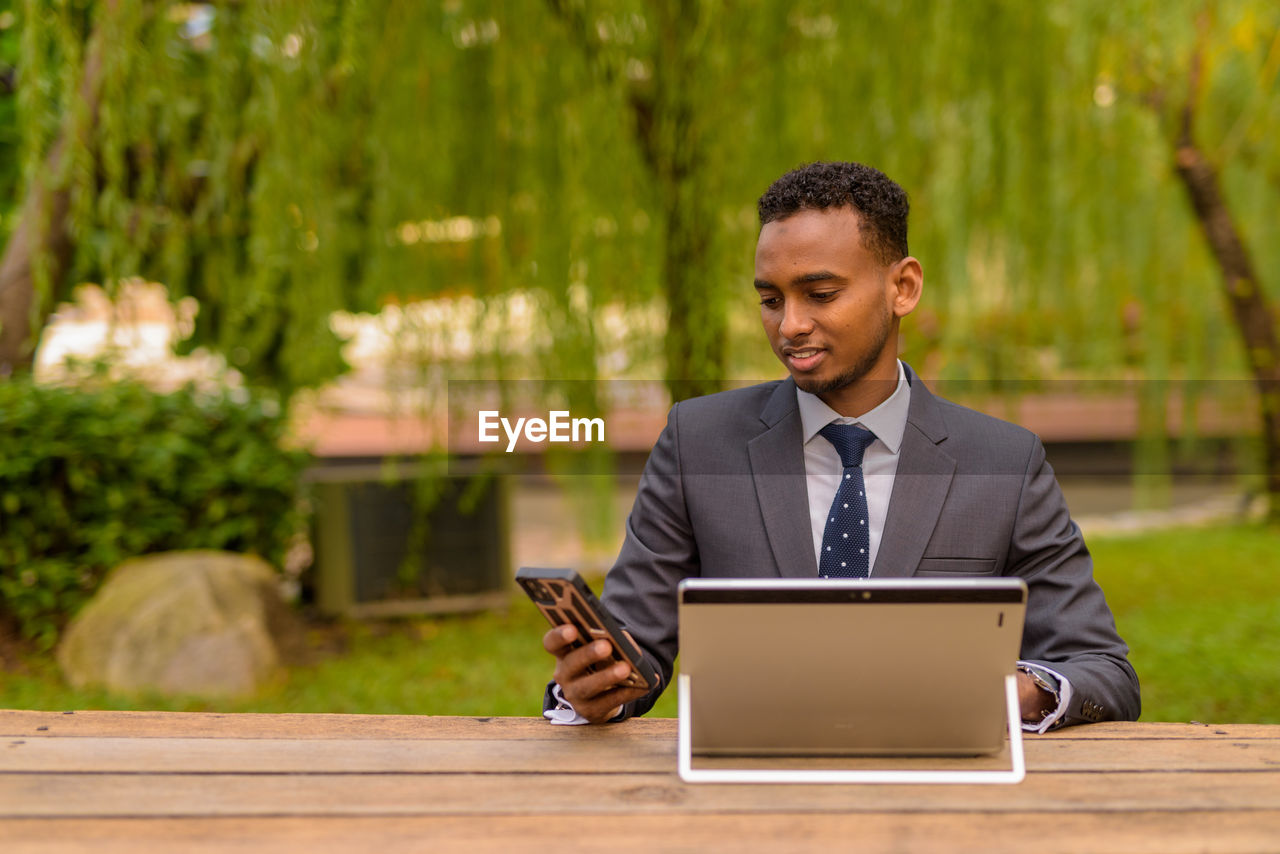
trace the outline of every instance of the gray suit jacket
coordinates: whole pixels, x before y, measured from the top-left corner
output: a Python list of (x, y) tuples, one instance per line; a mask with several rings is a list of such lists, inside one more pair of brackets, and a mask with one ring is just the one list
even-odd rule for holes
[[(873, 571), (873, 577), (1017, 575), (1026, 581), (1030, 594), (1020, 658), (1060, 671), (1075, 689), (1065, 722), (1137, 718), (1140, 709), (1138, 683), (1102, 593), (1092, 578), (1092, 562), (1077, 526), (1073, 523), (1039, 438), (1028, 431), (933, 396), (908, 368), (911, 400), (891, 501)], [(670, 410), (668, 421), (647, 462), (618, 560), (606, 579), (603, 601), (658, 666), (665, 687), (670, 681), (677, 651), (676, 586), (685, 577), (817, 577), (806, 489), (801, 426), (794, 382), (788, 379), (680, 402)], [(661, 688), (624, 709), (626, 714), (643, 714), (661, 693)]]

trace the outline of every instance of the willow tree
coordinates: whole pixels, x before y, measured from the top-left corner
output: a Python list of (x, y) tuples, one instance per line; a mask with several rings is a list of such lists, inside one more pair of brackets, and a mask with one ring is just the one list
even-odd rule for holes
[[(1261, 0), (1224, 0), (1199, 30), (1200, 2), (978, 2), (766, 0), (746, 7), (716, 0), (511, 0), (278, 0), (270, 3), (178, 4), (133, 0), (48, 4), (28, 0), (19, 18), (26, 239), (8, 241), (0, 287), (0, 360), (12, 365), (47, 311), (74, 281), (146, 275), (200, 301), (194, 343), (216, 347), (249, 376), (291, 388), (325, 379), (341, 367), (329, 317), (334, 309), (367, 311), (426, 298), (472, 300), (472, 354), (436, 365), (445, 376), (692, 379), (701, 391), (729, 377), (777, 375), (754, 325), (750, 269), (755, 197), (783, 170), (814, 159), (855, 159), (881, 166), (913, 195), (912, 252), (925, 261), (927, 302), (906, 327), (907, 356), (925, 376), (1020, 388), (1048, 377), (1188, 379), (1260, 376), (1267, 359), (1242, 346), (1236, 322), (1266, 320), (1276, 261), (1276, 119), (1277, 7)], [(1202, 239), (1200, 203), (1181, 178), (1176, 115), (1191, 103), (1195, 148), (1210, 166), (1252, 266), (1225, 279), (1255, 289), (1261, 308), (1225, 311), (1216, 284), (1223, 254)], [(623, 361), (602, 371), (602, 353), (618, 353), (617, 316), (632, 332)], [(1161, 409), (1163, 383), (1143, 385), (1151, 409)], [(26, 279), (6, 277), (16, 256), (26, 257)], [(6, 309), (18, 293), (31, 296), (28, 312)], [(515, 294), (528, 330), (511, 326)], [(1274, 451), (1270, 487), (1280, 490)]]
[(807, 123), (784, 117), (770, 125), (806, 137), (815, 156), (864, 158), (898, 177), (913, 194), (912, 248), (926, 268), (926, 304), (906, 331), (910, 356), (929, 375), (1025, 387), (1046, 377), (1132, 379), (1156, 430), (1162, 430), (1172, 380), (1190, 392), (1220, 380), (1252, 379), (1261, 393), (1267, 484), (1273, 518), (1280, 518), (1280, 443), (1275, 420), (1275, 315), (1276, 219), (1280, 151), (1272, 144), (1280, 117), (1280, 8), (1261, 2), (1122, 2), (1022, 4), (990, 0), (973, 4), (867, 3), (854, 10), (800, 4), (792, 20), (826, 45), (786, 56), (776, 113), (808, 116)]
[(21, 94), (25, 189), (21, 227), (6, 249), (0, 281), (0, 359), (8, 369), (28, 360), (40, 323), (76, 281), (148, 276), (200, 301), (193, 345), (212, 345), (252, 379), (294, 388), (330, 377), (340, 368), (329, 316), (335, 309), (364, 310), (432, 295), (468, 293), (483, 296), (521, 287), (537, 292), (566, 364), (590, 364), (586, 315), (568, 306), (571, 256), (597, 215), (580, 191), (582, 169), (598, 168), (599, 188), (609, 191), (617, 156), (584, 144), (583, 116), (600, 110), (564, 65), (546, 59), (568, 47), (540, 41), (518, 56), (494, 49), (501, 32), (493, 15), (459, 4), (308, 2), (210, 5), (109, 0), (81, 5), (28, 3), (22, 11)]
[[(1233, 8), (1224, 16), (1215, 4), (1204, 4), (1194, 16), (1194, 33), (1178, 55), (1137, 84), (1130, 82), (1160, 119), (1176, 171), (1220, 275), (1222, 297), (1240, 335), (1244, 359), (1257, 392), (1262, 426), (1266, 491), (1271, 498), (1270, 518), (1280, 521), (1280, 303), (1275, 302), (1275, 256), (1267, 258), (1272, 275), (1264, 279), (1254, 247), (1274, 248), (1274, 217), (1239, 218), (1232, 201), (1252, 196), (1263, 204), (1273, 203), (1280, 188), (1280, 164), (1275, 157), (1274, 134), (1280, 115), (1280, 14), (1259, 14), (1255, 7)], [(1245, 187), (1228, 185), (1242, 180), (1267, 188), (1261, 199)]]

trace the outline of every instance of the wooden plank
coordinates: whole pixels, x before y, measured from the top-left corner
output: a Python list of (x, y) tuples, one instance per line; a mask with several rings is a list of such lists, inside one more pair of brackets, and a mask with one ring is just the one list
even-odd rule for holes
[(319, 742), (313, 739), (109, 738), (32, 738), (0, 740), (0, 772), (128, 772), (151, 773), (178, 772), (229, 773), (348, 773), (543, 772), (598, 773), (602, 769), (663, 773), (676, 768), (676, 744), (674, 738), (645, 740), (557, 739), (331, 739)]
[[(625, 772), (671, 772), (676, 766), (675, 734), (644, 739), (599, 737), (623, 730), (541, 729), (538, 738), (506, 739), (328, 739), (320, 743), (313, 739), (50, 737), (0, 739), (0, 772), (293, 773), (550, 772), (572, 773)], [(1147, 740), (1027, 740), (1024, 748), (1028, 767), (1032, 771), (1280, 770), (1280, 739), (1193, 739), (1158, 742)], [(909, 761), (939, 768), (972, 768), (977, 759), (931, 759)], [(804, 767), (858, 767), (856, 759), (822, 761), (808, 760)], [(888, 760), (874, 758), (863, 763), (884, 766)], [(780, 760), (778, 764), (794, 766), (798, 760)]]
[(301, 850), (316, 854), (372, 850), (385, 854), (431, 850), (480, 852), (601, 850), (613, 852), (706, 852), (754, 850), (840, 850), (877, 851), (1025, 852), (1033, 839), (1035, 852), (1124, 851), (1133, 854), (1180, 854), (1184, 852), (1274, 852), (1280, 835), (1280, 810), (1237, 815), (1203, 810), (1182, 813), (1150, 812), (1072, 815), (1056, 813), (934, 815), (887, 813), (781, 816), (771, 814), (672, 816), (657, 821), (647, 816), (577, 816), (568, 824), (535, 816), (467, 818), (454, 816), (365, 818), (331, 817), (137, 820), (0, 820), (0, 832), (7, 854), (134, 854), (138, 852), (235, 852)]
[(68, 713), (40, 711), (0, 710), (0, 737), (121, 736), (144, 738), (217, 738), (376, 739), (399, 738), (413, 739), (504, 738), (546, 737), (548, 733), (567, 729), (594, 733), (594, 737), (646, 739), (657, 733), (675, 735), (674, 719), (637, 719), (605, 727), (556, 727), (540, 717), (454, 717), (448, 716), (309, 714), (236, 714), (157, 712), (81, 711)]
[[(43, 711), (0, 710), (0, 737), (97, 736), (220, 738), (504, 738), (545, 737), (548, 731), (591, 731), (610, 738), (675, 737), (676, 720), (668, 718), (641, 718), (603, 727), (556, 728), (539, 717), (476, 717), (315, 714), (230, 714), (161, 712), (77, 711), (70, 713)], [(1058, 740), (1271, 738), (1280, 740), (1280, 725), (1236, 724), (1139, 723), (1123, 722), (1072, 727), (1042, 736), (1030, 736), (1027, 741)]]
[(1034, 773), (1017, 786), (686, 785), (671, 774), (598, 774), (590, 776), (557, 774), (366, 774), (357, 775), (85, 774), (16, 773), (0, 775), (0, 817), (294, 816), (353, 815), (672, 814), (718, 812), (822, 813), (851, 811), (958, 812), (1126, 812), (1150, 810), (1220, 810), (1228, 813), (1280, 809), (1280, 771), (1078, 774), (1051, 772)]
[(1154, 740), (1236, 738), (1280, 739), (1280, 725), (1239, 723), (1225, 724), (1216, 724), (1168, 722), (1105, 722), (1070, 727), (1041, 735), (1028, 736), (1032, 739), (1095, 740), (1110, 740), (1149, 739)]

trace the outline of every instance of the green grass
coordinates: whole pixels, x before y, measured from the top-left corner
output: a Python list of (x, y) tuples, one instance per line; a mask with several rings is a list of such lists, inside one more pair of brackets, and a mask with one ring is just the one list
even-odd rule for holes
[[(1280, 531), (1253, 525), (1169, 532), (1091, 541), (1099, 583), (1103, 586), (1142, 683), (1144, 720), (1280, 723)], [(328, 712), (472, 715), (536, 715), (552, 663), (539, 644), (546, 625), (533, 608), (514, 596), (509, 611), (470, 616), (415, 620), (312, 633), (317, 648), (331, 647), (336, 636), (345, 650), (320, 654), (318, 663), (293, 669), (287, 677), (250, 700), (216, 702), (148, 697), (129, 698), (64, 687), (50, 658), (27, 658), (18, 672), (0, 673), (0, 708), (59, 709), (146, 709), (281, 712)], [(652, 715), (675, 716), (675, 691), (667, 691)]]
[(1142, 683), (1143, 721), (1177, 721), (1280, 723), (1280, 530), (1251, 526), (1181, 530), (1132, 538), (1098, 540), (1090, 544), (1095, 558), (1095, 576), (1108, 596), (1121, 634), (1131, 646), (1130, 658)]
[[(332, 647), (336, 638), (345, 649), (340, 653), (322, 651), (319, 663), (292, 669), (286, 677), (250, 699), (214, 701), (156, 696), (129, 697), (65, 687), (51, 657), (27, 657), (18, 672), (0, 673), (0, 708), (59, 710), (68, 709), (140, 709), (186, 711), (477, 715), (539, 715), (543, 691), (554, 662), (540, 647), (547, 625), (539, 613), (514, 593), (510, 609), (483, 614), (371, 624), (353, 624), (311, 632), (314, 647)], [(663, 697), (653, 715), (675, 716), (675, 691)]]

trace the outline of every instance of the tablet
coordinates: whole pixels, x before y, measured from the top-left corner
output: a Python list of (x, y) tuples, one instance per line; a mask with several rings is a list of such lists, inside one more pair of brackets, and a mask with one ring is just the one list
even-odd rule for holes
[(1015, 725), (1016, 699), (1008, 694), (1020, 646), (1027, 594), (1025, 582), (1015, 578), (948, 579), (841, 579), (687, 579), (678, 586), (682, 732), (689, 741), (681, 747), (695, 755), (786, 756), (978, 756), (1000, 752)]

